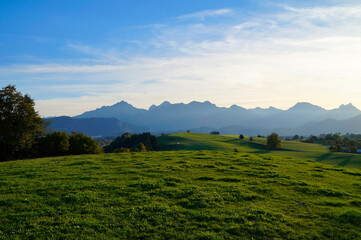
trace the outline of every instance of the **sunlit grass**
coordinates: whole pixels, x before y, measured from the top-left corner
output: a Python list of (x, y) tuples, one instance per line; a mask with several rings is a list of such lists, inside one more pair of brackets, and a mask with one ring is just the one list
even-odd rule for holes
[(58, 157), (0, 163), (0, 239), (117, 239), (121, 238), (126, 239), (237, 239), (241, 238), (268, 239), (318, 239), (326, 238), (345, 239), (360, 238), (361, 171), (323, 164), (314, 161), (288, 157), (227, 151), (166, 151), (160, 152), (110, 154)]
[(160, 150), (210, 150), (231, 151), (235, 151), (235, 149), (240, 152), (260, 154), (269, 156), (290, 157), (298, 159), (311, 160), (315, 160), (324, 163), (346, 167), (349, 167), (361, 169), (361, 154), (329, 152), (328, 147), (318, 144), (304, 143), (296, 141), (282, 141), (282, 149), (275, 151), (266, 150), (266, 138), (253, 137), (254, 141), (250, 142), (248, 136), (243, 140), (238, 139), (238, 136), (234, 135), (220, 135), (220, 136), (208, 134), (190, 133), (178, 133), (159, 138), (160, 146)]

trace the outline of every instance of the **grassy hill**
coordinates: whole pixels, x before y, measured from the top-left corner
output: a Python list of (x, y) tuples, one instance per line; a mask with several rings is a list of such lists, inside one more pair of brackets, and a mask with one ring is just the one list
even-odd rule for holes
[(249, 142), (247, 137), (243, 140), (239, 140), (237, 135), (217, 135), (194, 133), (178, 133), (176, 134), (172, 134), (167, 136), (159, 137), (160, 149), (163, 150), (207, 150), (234, 151), (236, 148), (239, 152), (260, 154), (268, 156), (290, 157), (298, 159), (309, 160), (315, 160), (319, 162), (346, 167), (349, 167), (361, 169), (361, 154), (340, 153), (336, 152), (329, 152), (328, 147), (318, 144), (313, 144), (294, 141), (282, 141), (282, 147), (283, 149), (275, 151), (270, 151), (266, 149), (266, 138), (254, 138), (254, 142)]
[[(213, 151), (165, 151), (161, 152), (131, 153), (74, 156), (5, 162), (0, 162), (0, 239), (197, 239), (328, 239), (361, 239), (361, 234), (361, 170), (321, 164), (315, 161), (296, 158), (289, 156), (276, 156), (269, 153), (256, 153)], [(214, 142), (210, 142), (210, 147), (228, 146), (229, 151), (237, 144), (231, 137), (219, 136)], [(239, 150), (262, 151), (247, 143), (238, 146)], [(191, 147), (190, 143), (182, 142), (181, 148)], [(207, 144), (201, 141), (197, 147), (202, 147)], [(183, 135), (175, 135), (179, 142)], [(195, 138), (202, 136), (190, 134)]]

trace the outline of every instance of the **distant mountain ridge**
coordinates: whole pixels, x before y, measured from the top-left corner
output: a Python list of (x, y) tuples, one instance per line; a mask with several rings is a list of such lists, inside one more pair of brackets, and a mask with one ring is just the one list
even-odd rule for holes
[[(258, 108), (248, 109), (235, 105), (228, 108), (224, 107), (219, 107), (209, 101), (201, 102), (194, 101), (187, 104), (181, 103), (171, 103), (166, 101), (159, 105), (152, 105), (148, 110), (136, 108), (125, 101), (121, 101), (111, 106), (106, 106), (90, 111), (88, 111), (74, 118), (78, 119), (85, 118), (115, 118), (121, 121), (131, 123), (137, 126), (144, 126), (154, 132), (183, 130), (188, 129), (222, 129), (229, 133), (236, 133), (236, 130), (231, 131), (236, 127), (253, 132), (257, 131), (262, 132), (267, 132), (275, 130), (289, 134), (295, 132), (304, 131), (308, 133), (312, 131), (318, 132), (316, 128), (317, 123), (330, 119), (333, 119), (338, 124), (343, 124), (342, 120), (353, 118), (361, 114), (361, 111), (351, 104), (342, 105), (338, 108), (328, 110), (313, 104), (305, 102), (299, 102), (287, 110), (283, 110), (272, 107), (266, 108)], [(323, 129), (329, 132), (335, 132), (335, 129), (349, 129), (332, 125), (333, 129), (330, 124), (330, 129)], [(355, 128), (349, 128), (350, 132), (361, 131), (354, 123)]]

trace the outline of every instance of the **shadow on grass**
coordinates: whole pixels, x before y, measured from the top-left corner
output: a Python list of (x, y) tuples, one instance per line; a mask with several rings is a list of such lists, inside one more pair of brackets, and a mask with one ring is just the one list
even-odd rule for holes
[(256, 150), (257, 151), (250, 152), (253, 153), (260, 154), (264, 153), (268, 153), (276, 151), (281, 152), (299, 152), (298, 150), (286, 149), (281, 148), (281, 149), (274, 150), (270, 150), (264, 145), (259, 143), (249, 142), (243, 142), (242, 144), (247, 146)]
[(338, 164), (338, 166), (342, 166), (343, 167), (347, 165), (348, 165), (348, 164), (350, 161), (352, 157), (347, 157), (346, 159)]
[[(181, 137), (169, 136), (163, 136), (158, 138), (159, 143), (158, 150), (159, 151), (179, 150), (184, 150), (185, 148), (186, 147), (182, 144), (180, 143), (189, 142), (189, 139)], [(176, 143), (178, 142), (179, 144)]]
[(324, 154), (317, 158), (316, 161), (320, 162), (327, 159), (333, 155), (334, 154), (330, 152), (325, 154)]

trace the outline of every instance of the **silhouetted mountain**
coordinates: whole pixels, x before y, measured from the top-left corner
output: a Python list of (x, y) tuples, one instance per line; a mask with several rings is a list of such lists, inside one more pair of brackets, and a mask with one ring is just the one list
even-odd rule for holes
[(147, 128), (138, 127), (132, 124), (122, 122), (117, 119), (113, 118), (86, 118), (76, 119), (65, 116), (61, 116), (63, 117), (47, 118), (47, 120), (52, 120), (49, 128), (55, 131), (64, 131), (68, 133), (75, 131), (83, 133), (89, 136), (116, 136), (121, 135), (126, 132), (137, 133), (149, 131)]
[(122, 101), (110, 106), (104, 106), (95, 110), (85, 112), (78, 116), (73, 117), (76, 118), (115, 118), (122, 121), (125, 121), (131, 117), (136, 115), (139, 114), (146, 112), (146, 110), (136, 108), (124, 101)]
[[(77, 118), (81, 118), (85, 116), (100, 117), (111, 117), (134, 124), (138, 126), (144, 126), (148, 128), (153, 132), (170, 132), (191, 129), (202, 129), (202, 131), (213, 129), (221, 129), (225, 131), (224, 133), (237, 134), (236, 129), (252, 133), (258, 132), (263, 135), (270, 131), (275, 130), (286, 133), (292, 133), (291, 129), (297, 129), (305, 124), (321, 122), (328, 119), (343, 120), (354, 117), (361, 114), (361, 111), (356, 108), (351, 104), (343, 105), (336, 109), (328, 110), (312, 104), (303, 102), (296, 104), (287, 110), (282, 110), (272, 107), (264, 109), (260, 108), (248, 109), (235, 105), (228, 108), (222, 107), (218, 107), (208, 101), (204, 102), (200, 102), (194, 101), (187, 104), (181, 103), (173, 104), (167, 101), (157, 106), (153, 104), (148, 110), (142, 109), (138, 109), (123, 101), (112, 106), (103, 107), (77, 116)], [(334, 132), (331, 128), (328, 132)]]

